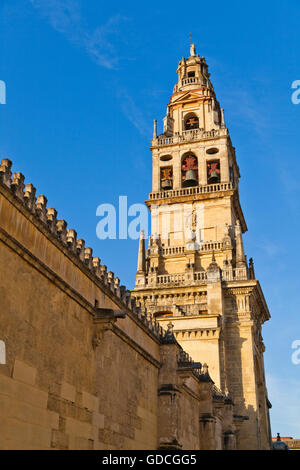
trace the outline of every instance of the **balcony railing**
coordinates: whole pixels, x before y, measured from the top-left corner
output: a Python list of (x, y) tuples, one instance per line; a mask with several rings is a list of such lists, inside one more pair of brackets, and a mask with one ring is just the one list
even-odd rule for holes
[(194, 281), (202, 281), (200, 282), (205, 281), (207, 280), (207, 273), (204, 271), (200, 271), (202, 272), (195, 272), (194, 275)]
[[(159, 275), (155, 274), (149, 274), (146, 278), (146, 287), (144, 284), (143, 288), (148, 287), (186, 286), (192, 286), (204, 284), (212, 280), (208, 275), (207, 271), (200, 271), (198, 272), (191, 272), (168, 274)], [(234, 281), (249, 280), (250, 278), (249, 272), (247, 266), (242, 268), (237, 268), (224, 270), (220, 270), (220, 281)]]
[(182, 80), (182, 86), (189, 85), (198, 84), (202, 85), (204, 80), (199, 77), (189, 77)]
[(221, 128), (219, 129), (213, 129), (209, 131), (205, 131), (204, 129), (195, 129), (184, 131), (180, 134), (176, 134), (170, 137), (160, 136), (152, 140), (152, 146), (158, 146), (171, 145), (180, 143), (200, 140), (228, 135), (228, 128)]
[(234, 186), (232, 182), (225, 183), (219, 183), (208, 185), (195, 186), (193, 187), (176, 189), (172, 190), (162, 191), (149, 193), (149, 200), (155, 200), (173, 197), (181, 196), (185, 196), (209, 193), (216, 192), (226, 191), (234, 189)]
[(236, 268), (228, 270), (222, 270), (222, 280), (225, 281), (245, 280), (249, 279), (249, 275), (247, 267), (244, 267), (240, 268)]
[[(208, 252), (221, 250), (225, 247), (223, 241), (219, 241), (217, 242), (205, 242), (200, 244), (198, 250), (201, 252)], [(162, 256), (175, 256), (184, 254), (186, 250), (186, 247), (181, 245), (182, 246), (165, 247), (161, 249), (161, 252)]]
[(156, 279), (157, 279), (157, 283), (158, 285), (165, 284), (163, 285), (170, 284), (175, 284), (184, 283), (185, 279), (185, 274), (183, 273), (181, 274), (172, 274), (162, 275), (158, 275)]
[(185, 246), (178, 246), (174, 247), (162, 248), (161, 251), (162, 256), (165, 256), (180, 255), (185, 253)]

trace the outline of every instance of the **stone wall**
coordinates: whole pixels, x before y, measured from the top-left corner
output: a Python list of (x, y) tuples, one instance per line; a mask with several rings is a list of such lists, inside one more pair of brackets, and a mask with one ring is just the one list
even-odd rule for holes
[[(44, 196), (35, 197), (35, 188), (31, 185), (24, 186), (24, 177), (19, 173), (11, 174), (11, 161), (2, 159), (0, 170), (0, 338), (6, 344), (6, 364), (0, 364), (0, 449), (108, 449), (205, 448), (207, 439), (199, 431), (199, 416), (208, 408), (213, 412), (213, 384), (206, 371), (195, 373), (192, 361), (180, 366), (180, 348), (171, 330), (166, 333), (152, 317), (141, 309), (113, 273), (108, 271), (77, 236), (75, 230), (68, 230), (66, 222), (57, 219), (56, 210), (46, 207), (47, 201)], [(174, 392), (169, 393), (166, 387), (174, 387), (176, 398), (174, 403)], [(214, 434), (210, 443), (212, 447), (217, 438)]]

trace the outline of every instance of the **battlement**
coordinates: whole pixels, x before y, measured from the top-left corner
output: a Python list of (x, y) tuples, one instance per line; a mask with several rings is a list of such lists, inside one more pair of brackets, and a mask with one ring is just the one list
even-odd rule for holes
[(110, 291), (117, 300), (128, 310), (132, 312), (137, 320), (145, 326), (150, 333), (160, 340), (164, 337), (166, 333), (156, 320), (146, 310), (142, 310), (140, 305), (125, 286), (121, 285), (120, 280), (113, 272), (108, 270), (106, 265), (102, 265), (99, 257), (93, 255), (93, 249), (85, 246), (85, 239), (78, 238), (76, 230), (72, 228), (67, 228), (67, 223), (65, 220), (56, 218), (58, 213), (56, 209), (47, 207), (47, 198), (43, 195), (36, 196), (36, 189), (31, 183), (25, 184), (25, 177), (21, 172), (12, 173), (12, 161), (8, 159), (2, 159), (0, 167), (0, 184), (4, 187), (21, 203), (24, 208), (40, 222), (55, 239), (73, 255), (77, 258), (83, 269), (86, 268), (96, 281), (100, 282), (104, 291)]
[[(0, 166), (0, 188), (6, 188), (13, 197), (13, 200), (18, 201), (29, 215), (34, 217), (34, 220), (45, 228), (51, 238), (54, 237), (55, 241), (60, 245), (62, 249), (67, 249), (72, 259), (75, 257), (77, 262), (83, 271), (88, 270), (89, 275), (92, 276), (97, 284), (100, 282), (102, 291), (109, 293), (113, 300), (128, 313), (132, 313), (136, 321), (162, 344), (173, 342), (178, 344), (172, 331), (163, 329), (152, 313), (143, 306), (142, 308), (140, 303), (123, 284), (121, 285), (120, 280), (113, 272), (108, 270), (106, 265), (102, 265), (99, 257), (93, 255), (93, 248), (85, 246), (85, 240), (77, 237), (77, 232), (74, 228), (69, 228), (66, 221), (57, 217), (58, 213), (56, 209), (47, 207), (47, 198), (43, 195), (36, 195), (36, 189), (31, 183), (25, 184), (25, 177), (21, 172), (12, 173), (12, 161), (8, 159), (2, 159)], [(178, 367), (181, 368), (188, 368), (192, 370), (196, 378), (203, 381), (207, 374), (200, 368), (196, 370), (192, 360), (182, 349)], [(186, 358), (182, 361), (183, 356)]]
[[(25, 177), (19, 172), (12, 174), (12, 162), (5, 158), (0, 165), (0, 253), (1, 305), (3, 312), (0, 319), (1, 340), (5, 339), (6, 363), (0, 371), (0, 399), (4, 425), (0, 438), (0, 448), (97, 449), (106, 447), (163, 449), (192, 448), (217, 448), (222, 442), (222, 436), (234, 426), (233, 410), (229, 408), (221, 391), (217, 393), (206, 364), (194, 362), (178, 342), (172, 323), (161, 326), (155, 317), (156, 312), (150, 308), (146, 309), (144, 299), (135, 299), (120, 281), (100, 260), (78, 235), (74, 228), (68, 228), (66, 221), (58, 218), (57, 210), (47, 206), (47, 197), (36, 194), (36, 188), (31, 183), (25, 184)], [(219, 415), (224, 416), (224, 424), (216, 431), (207, 421), (208, 413), (214, 423)], [(63, 429), (58, 428), (61, 422), (65, 423)], [(211, 442), (205, 436), (212, 435)], [(117, 431), (112, 433), (112, 424)]]

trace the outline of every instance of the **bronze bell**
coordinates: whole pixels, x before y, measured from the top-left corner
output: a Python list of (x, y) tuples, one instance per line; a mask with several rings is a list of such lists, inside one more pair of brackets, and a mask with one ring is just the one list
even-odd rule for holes
[(197, 186), (198, 184), (198, 182), (196, 176), (195, 171), (191, 169), (189, 169), (188, 171), (187, 169), (185, 181), (183, 183), (183, 187)]
[(219, 177), (218, 173), (214, 170), (212, 170), (211, 174), (210, 174), (208, 182), (212, 184), (214, 183), (218, 183), (219, 181)]
[(170, 179), (164, 179), (166, 180), (162, 180), (161, 185), (162, 190), (168, 190), (172, 189), (172, 180)]

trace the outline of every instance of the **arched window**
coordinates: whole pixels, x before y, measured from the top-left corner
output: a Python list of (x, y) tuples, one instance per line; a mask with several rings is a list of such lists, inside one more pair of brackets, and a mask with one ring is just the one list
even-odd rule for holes
[(197, 186), (198, 184), (198, 162), (197, 158), (194, 154), (190, 153), (183, 157), (181, 169), (182, 169), (182, 187), (186, 187)]
[(213, 160), (215, 161), (211, 161), (207, 162), (207, 182), (208, 184), (212, 184), (219, 183), (221, 178), (220, 167), (220, 161), (218, 160)]
[(199, 127), (199, 121), (198, 117), (194, 114), (189, 114), (185, 117), (184, 124), (184, 129), (187, 130), (198, 129)]
[(160, 171), (160, 182), (161, 190), (168, 190), (172, 189), (173, 185), (173, 171), (172, 167), (162, 167)]

